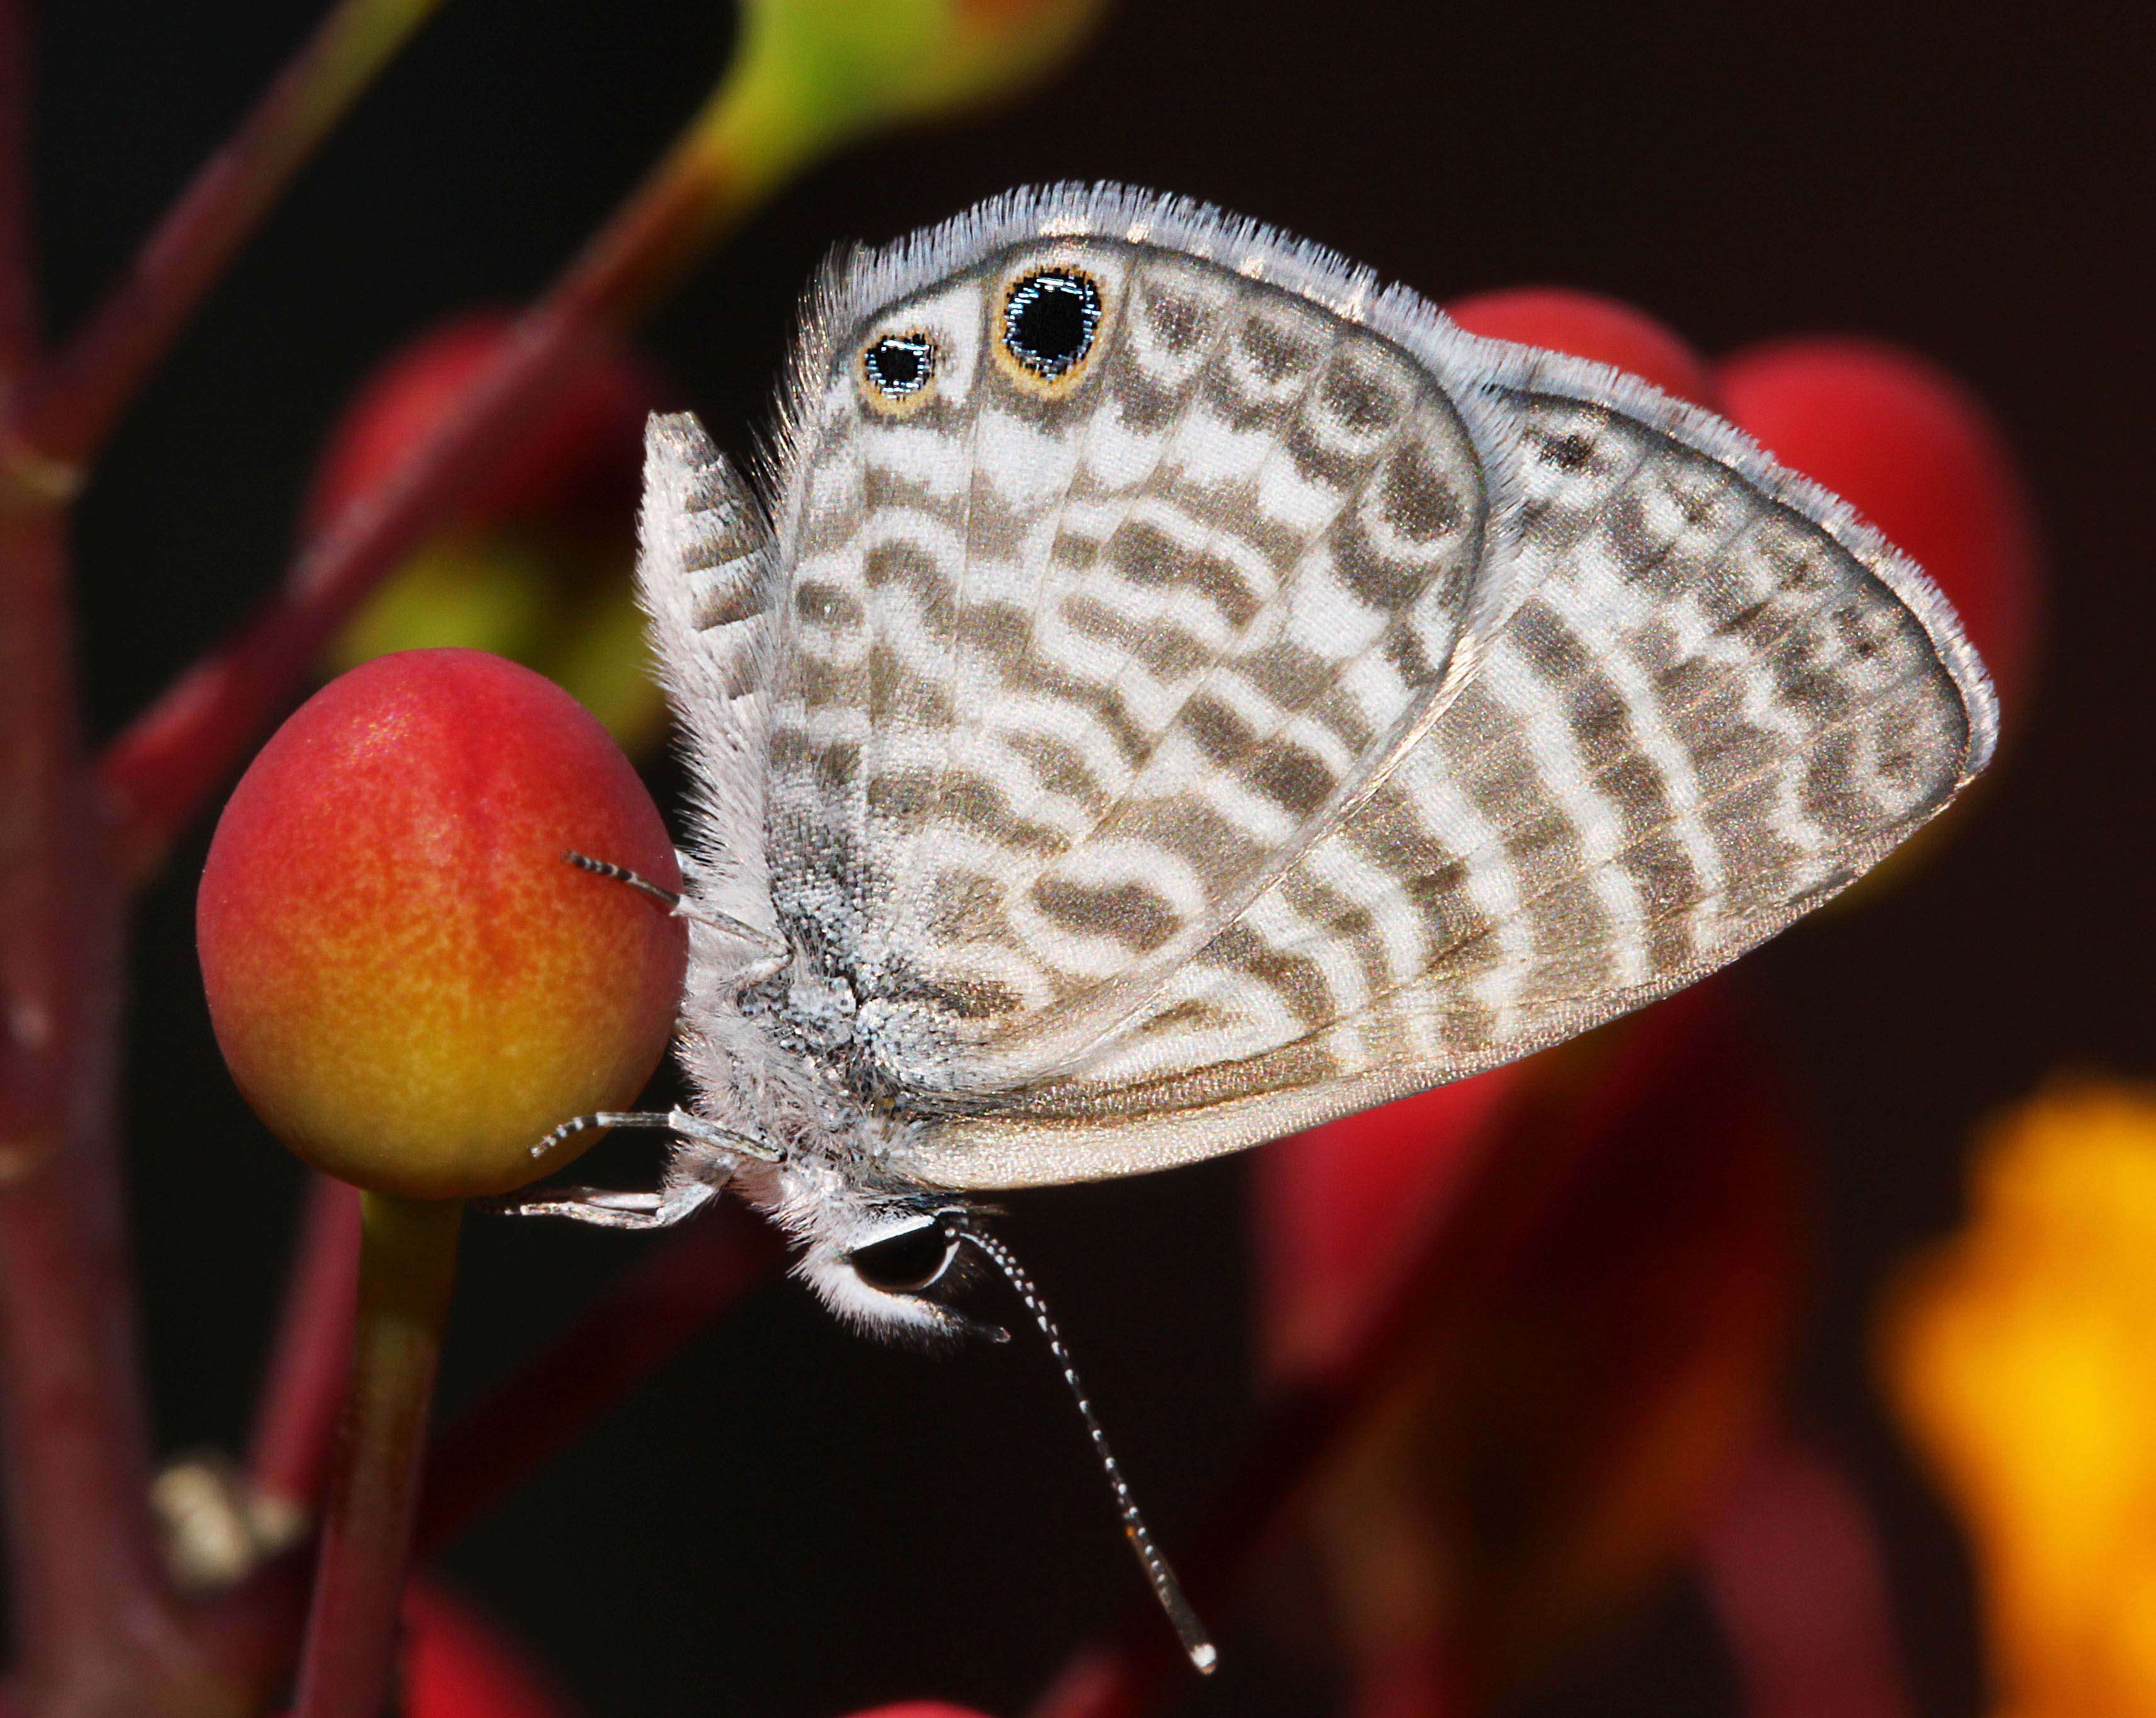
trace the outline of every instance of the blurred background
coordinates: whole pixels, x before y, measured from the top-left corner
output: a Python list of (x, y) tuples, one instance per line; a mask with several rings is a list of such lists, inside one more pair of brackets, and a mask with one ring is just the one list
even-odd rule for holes
[[(1874, 335), (1936, 360), (1994, 414), (2032, 491), (2046, 563), (2041, 641), (2004, 757), (1950, 833), (1887, 888), (1805, 923), (1743, 965), (1734, 988), (1784, 1093), (1804, 1217), (1794, 1335), (1772, 1386), (1776, 1419), (1847, 1475), (1876, 1526), (1913, 1712), (1954, 1718), (1993, 1710), (1969, 1535), (1881, 1391), (1881, 1299), (1904, 1260), (1964, 1220), (1971, 1144), (1988, 1119), (2065, 1072), (2130, 1078), (2156, 1072), (2150, 640), (2156, 635), (2149, 270), (2152, 37), (2130, 8), (1659, 6), (1587, 8), (1132, 0), (1046, 85), (984, 118), (878, 139), (828, 160), (758, 212), (651, 319), (642, 342), (664, 399), (695, 407), (732, 453), (755, 448), (798, 292), (833, 244), (891, 237), (1018, 183), (1109, 177), (1205, 198), (1322, 241), (1440, 301), (1524, 284), (1584, 287), (1645, 309), (1711, 356), (1813, 330)], [(791, 1283), (771, 1282), (454, 1546), (443, 1570), (522, 1636), (592, 1713), (811, 1718), (919, 1693), (1016, 1712), (1078, 1642), (1138, 1597), (1099, 1480), (1051, 1368), (1027, 1343), (932, 1362), (849, 1337)], [(529, 298), (640, 173), (705, 94), (729, 50), (732, 11), (686, 0), (454, 0), (391, 68), (234, 269), (122, 431), (80, 516), (82, 604), (97, 731), (108, 734), (266, 590), (286, 558), (333, 424), (375, 368), (444, 316)], [(137, 1221), (160, 1441), (169, 1450), (239, 1445), (286, 1268), (302, 1175), (236, 1097), (211, 1041), (194, 960), (191, 911), (207, 829), (182, 851), (142, 913), (130, 1082)], [(1264, 1247), (1253, 1240), (1250, 1161), (1013, 1199), (1006, 1232), (1050, 1294), (1162, 1540), (1183, 1543), (1260, 1415)], [(300, 37), (305, 7), (69, 0), (41, 8), (36, 126), (48, 320), (70, 323)], [(1506, 1710), (1703, 1718), (1752, 1710), (1692, 1560), (1679, 1556), (1511, 1689)], [(577, 1229), (474, 1222), (443, 1386), (449, 1410), (536, 1345), (648, 1242)], [(1286, 1547), (1217, 1619), (1229, 1668), (1183, 1705), (1190, 1713), (1319, 1714), (1341, 1700), (1323, 1552)], [(679, 779), (653, 754), (662, 805)]]

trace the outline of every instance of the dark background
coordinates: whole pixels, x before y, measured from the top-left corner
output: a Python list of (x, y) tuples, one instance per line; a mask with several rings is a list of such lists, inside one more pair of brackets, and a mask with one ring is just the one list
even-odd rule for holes
[[(1849, 1460), (1882, 1520), (1923, 1713), (1958, 1718), (1982, 1705), (1965, 1562), (1869, 1393), (1864, 1332), (1871, 1295), (1895, 1258), (1954, 1220), (1971, 1126), (2061, 1067), (2151, 1071), (2151, 653), (2150, 34), (2133, 8), (1808, 7), (1132, 3), (1049, 92), (986, 121), (883, 142), (828, 163), (741, 232), (656, 318), (649, 342), (725, 444), (745, 450), (778, 363), (793, 294), (834, 240), (891, 236), (1017, 182), (1103, 175), (1198, 194), (1322, 239), (1437, 296), (1530, 281), (1586, 285), (1649, 307), (1712, 352), (1797, 329), (1863, 330), (1933, 354), (1996, 409), (2030, 472), (2051, 555), (2049, 639), (2030, 718), (1957, 839), (1890, 898), (1803, 927), (1748, 963), (1816, 1134), (1820, 1237), (1811, 1314), (1791, 1394), (1794, 1419)], [(815, 1715), (927, 1692), (1013, 1710), (1080, 1635), (1132, 1600), (1136, 1582), (1053, 1374), (1024, 1350), (929, 1363), (849, 1338), (788, 1284), (769, 1287), (456, 1547), (447, 1566), (540, 1646), (598, 1714)], [(731, 38), (726, 9), (680, 0), (454, 0), (371, 95), (221, 289), (125, 430), (83, 507), (79, 539), (95, 722), (108, 733), (265, 589), (281, 564), (312, 451), (350, 387), (387, 350), (439, 312), (536, 290), (692, 110)], [(236, 1446), (284, 1271), (298, 1173), (228, 1090), (200, 1004), (189, 923), (198, 837), (143, 913), (131, 1075), (136, 1203), (161, 1442)], [(1009, 1232), (1055, 1299), (1163, 1537), (1177, 1544), (1248, 1419), (1241, 1168), (1232, 1163), (1019, 1201)], [(53, 0), (42, 8), (38, 134), (47, 312), (68, 323), (299, 39), (309, 7), (267, 0)], [(450, 1405), (553, 1329), (637, 1244), (579, 1230), (474, 1224), (444, 1388)], [(1680, 1583), (1634, 1626), (1579, 1656), (1535, 1710), (1691, 1718), (1732, 1710), (1728, 1676), (1699, 1602)], [(1320, 1710), (1318, 1691), (1272, 1668), (1259, 1623), (1228, 1618), (1231, 1669), (1198, 1704), (1208, 1713)]]

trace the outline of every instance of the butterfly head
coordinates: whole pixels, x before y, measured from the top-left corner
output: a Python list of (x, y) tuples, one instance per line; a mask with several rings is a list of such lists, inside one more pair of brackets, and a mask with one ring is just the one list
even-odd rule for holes
[(793, 1189), (780, 1206), (781, 1219), (803, 1242), (795, 1270), (840, 1320), (870, 1335), (937, 1344), (973, 1335), (1003, 1340), (1007, 1333), (958, 1312), (948, 1301), (968, 1277), (961, 1255), (973, 1211), (947, 1198), (882, 1193), (818, 1177), (819, 1186)]

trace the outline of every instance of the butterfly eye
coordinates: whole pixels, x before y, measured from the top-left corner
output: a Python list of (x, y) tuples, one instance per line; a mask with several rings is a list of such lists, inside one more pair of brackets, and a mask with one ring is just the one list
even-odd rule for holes
[(863, 371), (870, 386), (888, 398), (900, 399), (917, 393), (929, 381), (933, 373), (935, 353), (932, 345), (924, 337), (909, 335), (885, 337), (869, 346), (863, 355)]
[(932, 1287), (949, 1270), (958, 1246), (957, 1237), (933, 1222), (880, 1239), (851, 1252), (846, 1260), (856, 1274), (869, 1288), (889, 1294), (916, 1294)]
[(1007, 349), (1022, 367), (1041, 378), (1052, 381), (1067, 373), (1081, 362), (1091, 348), (1101, 316), (1101, 296), (1098, 286), (1086, 275), (1071, 270), (1045, 270), (1021, 278), (1010, 290), (1003, 311), (1003, 338)]

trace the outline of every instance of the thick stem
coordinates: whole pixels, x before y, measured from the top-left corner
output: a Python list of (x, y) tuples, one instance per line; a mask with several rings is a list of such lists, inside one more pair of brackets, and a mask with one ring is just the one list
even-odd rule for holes
[[(0, 454), (0, 1439), (24, 1705), (42, 1715), (143, 1715), (207, 1701), (160, 1567), (148, 1510), (149, 1441), (141, 1385), (114, 1108), (120, 1030), (122, 898), (104, 872), (80, 725), (64, 522), (52, 499)], [(0, 0), (0, 376), (18, 377), (33, 357), (33, 306), (26, 177), (28, 29), (23, 0)]]
[(357, 1309), (346, 1412), (321, 1541), (295, 1709), (295, 1718), (380, 1718), (391, 1686), (391, 1661), (444, 1325), (453, 1282), (461, 1201), (421, 1201), (371, 1193), (366, 1196)]
[(441, 0), (341, 0), (280, 74), (232, 137), (205, 162), (143, 246), (127, 273), (59, 353), (31, 378), (11, 413), (10, 435), (17, 450), (42, 470), (44, 481), (69, 487), (100, 450), (116, 421), (205, 295), (299, 169), (403, 43), (438, 7)]

